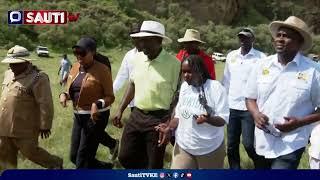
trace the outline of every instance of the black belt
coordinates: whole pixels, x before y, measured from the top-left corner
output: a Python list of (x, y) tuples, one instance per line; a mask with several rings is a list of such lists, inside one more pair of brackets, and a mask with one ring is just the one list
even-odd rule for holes
[(136, 109), (144, 114), (149, 115), (161, 116), (164, 115), (168, 114), (169, 110), (165, 110), (163, 109), (151, 111), (139, 109), (140, 108), (135, 107), (135, 109)]

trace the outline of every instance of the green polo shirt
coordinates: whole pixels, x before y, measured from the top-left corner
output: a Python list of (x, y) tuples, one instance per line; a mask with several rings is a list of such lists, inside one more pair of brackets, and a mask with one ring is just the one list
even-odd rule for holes
[(130, 77), (130, 81), (135, 84), (135, 106), (140, 109), (150, 111), (162, 109), (168, 110), (170, 106), (174, 92), (176, 91), (180, 70), (180, 61), (177, 60), (176, 57), (171, 55), (163, 49), (156, 59), (150, 61), (146, 55), (142, 52), (138, 53), (133, 61), (133, 70)]

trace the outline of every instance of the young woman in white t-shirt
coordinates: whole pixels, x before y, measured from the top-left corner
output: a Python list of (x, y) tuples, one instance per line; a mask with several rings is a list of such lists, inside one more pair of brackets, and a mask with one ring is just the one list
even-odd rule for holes
[(181, 67), (183, 82), (180, 89), (179, 100), (175, 110), (175, 116), (170, 122), (168, 126), (161, 125), (155, 128), (160, 132), (159, 144), (165, 143), (168, 139), (171, 133), (175, 131), (176, 142), (173, 151), (171, 169), (214, 169), (223, 168), (225, 155), (224, 138), (224, 126), (228, 121), (229, 110), (227, 100), (227, 95), (225, 89), (218, 81), (212, 80), (203, 63), (203, 60), (198, 55), (192, 55), (183, 60)]

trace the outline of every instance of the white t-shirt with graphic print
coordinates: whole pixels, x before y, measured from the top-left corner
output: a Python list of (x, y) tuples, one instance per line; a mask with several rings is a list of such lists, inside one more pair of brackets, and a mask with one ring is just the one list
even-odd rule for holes
[[(184, 150), (193, 155), (202, 155), (207, 154), (217, 149), (222, 143), (224, 139), (224, 127), (218, 127), (211, 125), (207, 123), (197, 124), (195, 118), (194, 120), (193, 115), (199, 115), (207, 113), (201, 104), (200, 105), (199, 98), (199, 90), (195, 87), (187, 84), (187, 82), (183, 82), (181, 86), (178, 104), (177, 104), (175, 112), (175, 117), (179, 119), (179, 123), (175, 134), (176, 138), (176, 143)], [(204, 90), (207, 101), (208, 106), (212, 108), (215, 113), (214, 116), (218, 116), (224, 119), (226, 123), (228, 123), (229, 109), (227, 99), (227, 94), (225, 88), (218, 81), (212, 80), (207, 80), (204, 85)]]

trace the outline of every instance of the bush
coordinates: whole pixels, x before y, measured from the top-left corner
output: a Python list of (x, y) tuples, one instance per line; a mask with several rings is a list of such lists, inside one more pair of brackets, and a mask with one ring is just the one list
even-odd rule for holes
[(316, 35), (318, 36), (314, 36), (313, 42), (313, 46), (311, 50), (310, 49), (310, 53), (316, 54), (320, 55), (320, 35)]

